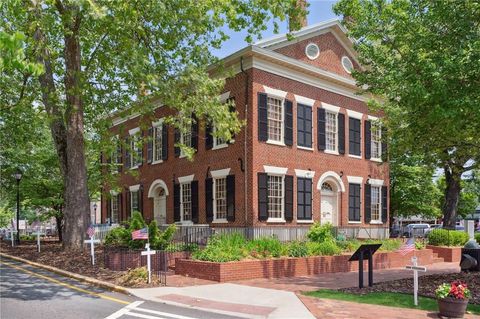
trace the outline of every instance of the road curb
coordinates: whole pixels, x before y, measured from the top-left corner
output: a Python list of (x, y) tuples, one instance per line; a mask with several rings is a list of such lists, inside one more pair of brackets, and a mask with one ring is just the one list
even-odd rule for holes
[(24, 263), (32, 266), (50, 271), (57, 274), (91, 284), (98, 287), (121, 293), (128, 295), (130, 294), (127, 288), (106, 282), (90, 277), (70, 272), (51, 266), (46, 265), (35, 262), (22, 258), (10, 255), (0, 252), (0, 256)]

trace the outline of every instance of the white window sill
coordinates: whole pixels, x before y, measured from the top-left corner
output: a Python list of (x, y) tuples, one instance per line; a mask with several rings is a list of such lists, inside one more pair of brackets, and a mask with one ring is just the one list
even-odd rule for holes
[(361, 159), (362, 159), (362, 156), (350, 154), (348, 156), (352, 158)]
[(382, 159), (378, 158), (370, 158), (371, 161), (382, 163), (383, 162)]
[(349, 224), (360, 224), (363, 222), (359, 221), (348, 221)]
[(300, 224), (305, 224), (314, 223), (314, 221), (312, 220), (298, 220), (297, 218), (297, 223)]
[(286, 146), (283, 142), (272, 140), (267, 140), (266, 143), (269, 144), (280, 146)]
[(137, 169), (140, 167), (137, 165), (129, 168), (132, 170)]
[(163, 160), (158, 160), (151, 162), (151, 166), (152, 165), (163, 163)]
[(308, 148), (310, 147), (298, 146), (297, 144), (297, 149), (311, 151), (313, 152), (314, 151), (313, 147)]
[(339, 152), (337, 151), (327, 150), (327, 149), (323, 151), (327, 154), (338, 155), (339, 155)]
[(218, 224), (227, 223), (229, 222), (225, 219), (216, 219), (212, 221), (212, 224)]
[(228, 147), (228, 144), (221, 144), (219, 145), (213, 146), (212, 150), (216, 150), (226, 148)]
[(383, 225), (383, 222), (381, 221), (370, 221), (370, 224)]
[(269, 223), (286, 223), (286, 220), (283, 218), (268, 218), (266, 222)]
[(195, 224), (191, 221), (179, 221), (181, 222), (176, 222), (175, 224), (182, 225), (186, 225), (188, 226), (193, 225)]
[(184, 158), (187, 156), (185, 154), (181, 154), (180, 153), (179, 158)]

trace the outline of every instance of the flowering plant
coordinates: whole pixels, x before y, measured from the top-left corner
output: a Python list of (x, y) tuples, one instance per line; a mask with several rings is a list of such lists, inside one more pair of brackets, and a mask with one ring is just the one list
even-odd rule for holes
[(455, 281), (450, 284), (444, 283), (437, 288), (435, 292), (437, 298), (442, 299), (447, 298), (462, 299), (462, 300), (470, 298), (471, 294), (466, 284), (460, 281)]

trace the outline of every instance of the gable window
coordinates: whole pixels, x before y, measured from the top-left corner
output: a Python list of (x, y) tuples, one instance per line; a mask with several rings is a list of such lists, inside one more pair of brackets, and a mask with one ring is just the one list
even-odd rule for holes
[(297, 220), (312, 220), (312, 179), (308, 178), (298, 177), (297, 180)]
[(283, 100), (276, 98), (268, 96), (267, 99), (267, 109), (268, 131), (268, 140), (276, 142), (283, 143)]
[(302, 104), (298, 103), (297, 106), (297, 140), (298, 146), (300, 146), (308, 148), (312, 148), (312, 107), (307, 105)]
[(326, 140), (326, 150), (328, 151), (337, 152), (338, 141), (337, 134), (338, 131), (337, 126), (337, 113), (336, 113), (328, 111), (326, 113), (326, 122), (325, 126)]
[(381, 223), (381, 207), (382, 209), (381, 200), (381, 187), (379, 186), (373, 186), (372, 184), (371, 189), (371, 222), (374, 223)]
[(213, 197), (214, 209), (214, 220), (227, 220), (227, 188), (226, 190), (227, 179), (225, 176), (220, 178), (214, 178), (213, 181), (214, 192), (213, 193), (214, 199)]
[(163, 134), (162, 129), (163, 131), (163, 125), (160, 124), (153, 127), (153, 161), (156, 162), (161, 161), (163, 158), (162, 150), (163, 148), (163, 142), (162, 137), (163, 139)]
[(180, 202), (181, 214), (181, 221), (188, 221), (192, 220), (192, 199), (191, 184), (189, 181), (188, 183), (184, 183), (180, 184), (181, 192)]
[(357, 156), (361, 156), (361, 120), (359, 119), (353, 118), (349, 118), (349, 154)]
[(349, 207), (348, 205), (349, 213), (349, 222), (360, 222), (361, 220), (360, 214), (361, 196), (361, 188), (360, 184), (350, 183), (349, 184)]
[(268, 209), (269, 219), (284, 219), (283, 213), (284, 195), (283, 197), (284, 187), (284, 177), (275, 175), (268, 175)]
[(375, 159), (380, 160), (382, 156), (381, 133), (381, 129), (380, 125), (373, 123), (372, 122), (371, 129), (371, 159)]

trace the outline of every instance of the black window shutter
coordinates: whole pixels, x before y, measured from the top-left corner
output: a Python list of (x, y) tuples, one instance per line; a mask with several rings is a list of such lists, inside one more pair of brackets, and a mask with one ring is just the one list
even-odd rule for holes
[(312, 147), (312, 107), (308, 106), (304, 106), (304, 123), (305, 143), (304, 147)]
[(293, 145), (293, 105), (292, 101), (286, 100), (285, 99), (284, 106), (285, 119), (284, 124), (284, 143), (289, 146)]
[(175, 157), (179, 157), (181, 153), (181, 148), (176, 145), (180, 143), (181, 132), (179, 128), (175, 128), (174, 133), (174, 142), (175, 144), (174, 149), (174, 153)]
[(338, 144), (339, 154), (345, 154), (345, 115), (341, 113), (338, 113)]
[(317, 108), (317, 136), (318, 150), (325, 150), (326, 146), (326, 135), (325, 128), (326, 130), (325, 124), (326, 118), (325, 109), (321, 108)]
[(198, 121), (194, 118), (192, 122), (191, 129), (191, 147), (196, 150), (198, 150)]
[(130, 144), (130, 139), (131, 138), (127, 137), (125, 139), (125, 166), (127, 169), (131, 167), (130, 150), (131, 145)]
[(353, 118), (349, 118), (349, 154), (360, 156), (361, 154), (361, 130), (360, 126), (361, 121), (358, 119)]
[(304, 216), (306, 220), (311, 220), (312, 218), (312, 179), (305, 179), (304, 198), (305, 212), (305, 216)]
[(294, 220), (293, 219), (293, 193), (294, 189), (293, 184), (293, 176), (289, 175), (284, 176), (285, 188), (285, 201), (284, 206), (285, 212), (285, 220), (290, 221)]
[(205, 128), (205, 145), (207, 150), (212, 149), (213, 147), (213, 140), (212, 129), (212, 125), (208, 123), (206, 123)]
[(388, 149), (388, 145), (387, 140), (388, 142), (387, 133), (388, 135), (387, 129), (386, 127), (382, 127), (381, 135), (382, 139), (381, 141), (382, 151), (382, 157), (383, 161), (387, 161), (388, 157), (387, 155)]
[(168, 158), (168, 134), (168, 125), (167, 125), (163, 123), (162, 126), (162, 160), (167, 160)]
[(213, 220), (213, 179), (208, 177), (205, 181), (205, 198), (206, 214), (206, 218), (207, 222), (212, 222)]
[[(235, 97), (231, 97), (227, 99), (227, 102), (232, 103), (229, 108), (229, 111), (233, 113), (237, 112), (236, 111), (236, 104)], [(226, 142), (229, 144), (233, 143), (235, 138), (235, 135), (232, 135), (231, 140)]]
[(175, 183), (174, 186), (174, 194), (173, 198), (174, 202), (174, 222), (180, 222), (180, 184)]
[(199, 218), (198, 199), (198, 181), (192, 181), (191, 184), (191, 189), (192, 213), (192, 221), (193, 223), (197, 223), (199, 222)]
[(143, 141), (143, 137), (142, 139), (143, 134), (141, 133), (135, 137), (135, 146), (137, 149), (137, 157), (136, 162), (138, 166), (141, 166), (143, 163)]
[(267, 141), (268, 139), (268, 122), (267, 115), (267, 95), (263, 93), (258, 93), (258, 140), (261, 141)]
[(157, 137), (155, 136), (154, 135), (154, 128), (152, 127), (151, 126), (148, 130), (147, 150), (147, 163), (152, 163), (153, 159), (153, 149), (154, 139)]
[(366, 159), (370, 159), (371, 157), (371, 122), (369, 121), (365, 121), (365, 157)]
[(230, 223), (235, 221), (235, 175), (228, 175), (226, 178), (227, 203), (227, 219)]
[(136, 194), (137, 195), (138, 209), (142, 216), (144, 215), (143, 208), (143, 187), (142, 184)]
[(261, 221), (266, 221), (268, 218), (268, 175), (265, 173), (258, 173), (258, 219)]
[(387, 223), (388, 221), (388, 191), (387, 186), (382, 186), (382, 221), (383, 223)]
[(365, 184), (364, 203), (365, 201), (365, 213), (364, 211), (365, 217), (365, 223), (370, 223), (371, 219), (371, 185), (369, 184)]
[(305, 189), (305, 178), (299, 178), (301, 177), (297, 178), (297, 220), (301, 220), (305, 219), (305, 205), (304, 201), (305, 195), (304, 197)]
[(121, 143), (118, 139), (117, 144), (117, 157), (116, 159), (118, 173), (122, 171), (123, 161), (123, 156), (122, 152), (123, 152)]
[(305, 135), (305, 110), (306, 106), (299, 103), (297, 103), (297, 144), (300, 146), (306, 146)]

